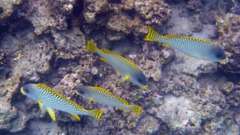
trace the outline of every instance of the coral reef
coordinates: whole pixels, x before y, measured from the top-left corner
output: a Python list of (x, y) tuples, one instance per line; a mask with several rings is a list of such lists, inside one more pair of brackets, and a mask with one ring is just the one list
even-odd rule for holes
[(23, 10), (23, 15), (31, 22), (34, 27), (34, 32), (38, 35), (42, 34), (44, 32), (49, 28), (53, 28), (59, 30), (63, 30), (67, 29), (66, 15), (68, 15), (72, 12), (73, 8), (74, 3), (75, 5), (75, 0), (54, 0), (56, 1), (48, 0), (50, 1), (46, 0), (33, 1), (29, 0), (29, 1), (24, 2), (22, 7), (28, 7), (24, 9)]
[(56, 52), (58, 56), (58, 58), (67, 59), (74, 59), (80, 56), (82, 56), (86, 55), (87, 50), (86, 49), (85, 41), (85, 37), (81, 31), (80, 32), (79, 28), (75, 28), (70, 31), (59, 32), (59, 31), (52, 30), (53, 35), (54, 39), (54, 43), (57, 45), (56, 48)]
[(236, 14), (229, 13), (222, 17), (219, 17), (217, 24), (218, 28), (218, 33), (220, 34), (219, 39), (219, 43), (223, 46), (225, 47), (226, 53), (228, 57), (229, 61), (229, 63), (223, 66), (224, 71), (227, 72), (238, 73), (239, 75), (240, 63), (239, 59), (240, 49), (240, 41), (239, 37), (240, 33), (240, 26), (239, 28), (240, 22), (240, 16)]
[(17, 5), (21, 4), (22, 0), (7, 0), (9, 1), (4, 0), (0, 0), (0, 21), (3, 19), (8, 17), (11, 16), (11, 15), (14, 11), (14, 5)]
[(108, 39), (111, 41), (123, 39), (125, 37), (130, 34), (132, 34), (137, 37), (138, 36), (147, 33), (147, 29), (146, 25), (156, 24), (161, 26), (165, 22), (167, 22), (171, 16), (171, 11), (168, 5), (163, 1), (155, 1), (151, 0), (145, 1), (139, 0), (135, 1), (131, 0), (125, 0), (117, 2), (107, 2), (107, 0), (85, 0), (84, 2), (87, 6), (83, 12), (85, 20), (88, 24), (84, 27), (86, 31), (90, 32), (94, 30), (92, 28), (90, 31), (88, 25), (100, 28), (100, 27), (104, 27), (104, 33)]
[[(239, 113), (240, 98), (239, 73), (239, 31), (240, 21), (238, 14), (231, 13), (231, 4), (221, 3), (221, 13), (219, 6), (206, 1), (194, 0), (185, 1), (175, 0), (168, 1), (158, 0), (49, 0), (30, 0), (20, 1), (15, 0), (6, 2), (0, 0), (0, 20), (4, 20), (0, 24), (0, 40), (0, 134), (103, 134), (213, 134), (235, 134), (239, 133), (240, 118)], [(104, 111), (101, 121), (85, 116), (81, 116), (81, 121), (74, 120), (68, 113), (56, 111), (57, 121), (53, 123), (49, 115), (43, 115), (36, 102), (20, 94), (20, 87), (29, 82), (46, 84), (65, 96), (87, 109), (100, 109)], [(143, 38), (148, 31), (147, 26), (151, 26), (163, 35), (172, 34), (197, 37), (209, 40), (223, 47), (229, 59), (228, 64), (222, 64), (195, 59), (173, 49), (162, 46), (161, 43), (144, 41)], [(141, 88), (128, 81), (118, 83), (121, 77), (110, 65), (99, 60), (100, 56), (86, 50), (86, 40), (91, 40), (100, 48), (106, 48), (135, 63), (147, 77), (149, 83), (147, 88)], [(137, 115), (127, 110), (123, 111), (117, 108), (92, 102), (87, 106), (88, 101), (75, 94), (75, 88), (83, 85), (102, 87), (127, 101), (132, 105), (142, 106), (143, 110), (141, 115)], [(237, 5), (233, 10), (238, 10)]]

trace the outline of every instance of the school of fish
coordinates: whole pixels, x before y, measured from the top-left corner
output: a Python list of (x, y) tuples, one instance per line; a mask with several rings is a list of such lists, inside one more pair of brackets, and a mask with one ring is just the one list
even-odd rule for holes
[[(57, 110), (69, 113), (76, 119), (80, 120), (80, 117), (77, 115), (85, 115), (93, 117), (100, 120), (103, 113), (103, 110), (89, 110), (85, 109), (75, 102), (68, 99), (51, 88), (44, 84), (40, 83), (36, 84), (30, 83), (23, 86), (20, 90), (23, 95), (25, 95), (38, 103), (41, 110), (44, 114), (47, 111), (52, 119), (56, 121), (54, 109)], [(216, 62), (226, 63), (228, 59), (225, 54), (223, 49), (209, 41), (202, 39), (184, 36), (174, 35), (167, 35), (163, 36), (154, 31), (150, 26), (149, 30), (145, 40), (150, 41), (155, 41), (163, 43), (162, 45), (171, 48), (175, 49), (182, 52), (187, 55), (199, 59), (206, 60)], [(119, 55), (109, 50), (105, 49), (100, 49), (90, 41), (87, 41), (87, 50), (96, 53), (102, 57), (100, 59), (109, 64), (122, 76), (122, 79), (118, 82), (121, 83), (129, 79), (133, 84), (140, 86), (140, 88), (147, 88), (148, 84), (148, 79), (140, 69), (134, 63)], [(111, 106), (119, 108), (121, 110), (129, 110), (136, 114), (141, 115), (142, 107), (137, 106), (133, 105), (129, 105), (127, 101), (100, 87), (84, 86), (76, 88), (77, 95), (89, 100), (88, 104), (92, 101), (97, 103)]]

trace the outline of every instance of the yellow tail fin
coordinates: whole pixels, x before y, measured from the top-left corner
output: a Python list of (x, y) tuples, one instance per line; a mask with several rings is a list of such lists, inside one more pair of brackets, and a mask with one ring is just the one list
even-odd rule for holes
[(139, 115), (141, 114), (142, 108), (143, 107), (141, 107), (130, 105), (131, 109), (131, 111)]
[(159, 41), (158, 38), (163, 36), (160, 35), (150, 27), (147, 28), (149, 28), (148, 35), (147, 35), (145, 39), (144, 37), (144, 40), (149, 41)]
[(101, 120), (101, 116), (103, 112), (102, 110), (89, 110), (91, 116), (99, 120)]
[(87, 50), (93, 52), (95, 52), (99, 50), (99, 48), (90, 41), (87, 41)]

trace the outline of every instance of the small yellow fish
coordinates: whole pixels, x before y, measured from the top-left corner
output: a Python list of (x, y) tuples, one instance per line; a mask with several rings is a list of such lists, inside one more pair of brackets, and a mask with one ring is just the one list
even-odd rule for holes
[(77, 88), (77, 89), (76, 93), (84, 98), (89, 99), (90, 99), (89, 104), (92, 101), (94, 101), (101, 104), (113, 106), (118, 108), (122, 110), (126, 109), (131, 111), (139, 115), (141, 114), (142, 108), (137, 106), (129, 105), (128, 102), (123, 99), (118, 97), (104, 89), (100, 87), (80, 86), (82, 87)]
[(123, 82), (128, 79), (135, 84), (144, 88), (146, 88), (148, 84), (147, 83), (147, 79), (146, 77), (140, 69), (133, 63), (119, 55), (106, 49), (101, 49), (101, 50), (91, 42), (89, 40), (87, 43), (87, 50), (98, 53), (102, 58), (100, 58), (100, 59), (113, 66), (113, 67), (117, 72), (123, 76), (122, 81), (121, 79), (120, 83)]
[(59, 110), (62, 111), (69, 113), (76, 119), (80, 120), (79, 116), (77, 115), (86, 115), (91, 116), (100, 120), (101, 116), (103, 112), (102, 110), (87, 110), (82, 107), (73, 101), (68, 99), (55, 91), (46, 85), (44, 84), (38, 83), (40, 84), (34, 84), (30, 83), (26, 85), (25, 84), (22, 88), (21, 86), (21, 93), (34, 100), (38, 102), (40, 107), (41, 111), (45, 113), (46, 109), (47, 110), (49, 114), (54, 121), (56, 120), (54, 111), (53, 109)]
[(150, 27), (149, 26), (149, 31), (147, 36), (146, 36), (145, 40), (150, 41), (155, 41), (162, 42), (164, 47), (165, 46), (168, 47), (173, 48), (180, 51), (189, 56), (191, 56), (200, 59), (207, 60), (215, 62), (227, 63), (225, 62), (229, 59), (227, 59), (223, 49), (209, 41), (202, 39), (184, 36), (174, 35), (169, 35), (161, 36)]

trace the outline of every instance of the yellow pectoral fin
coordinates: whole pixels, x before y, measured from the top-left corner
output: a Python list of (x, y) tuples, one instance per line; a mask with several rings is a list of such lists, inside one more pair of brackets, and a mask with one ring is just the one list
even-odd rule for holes
[(129, 79), (131, 77), (129, 75), (124, 78), (123, 77), (119, 83), (121, 83)]
[(90, 98), (89, 102), (88, 102), (87, 106), (90, 104), (93, 99), (94, 98)]
[(72, 117), (78, 120), (80, 120), (80, 117), (76, 114), (71, 114)]
[(172, 47), (166, 44), (163, 44), (161, 45), (169, 48), (173, 48)]
[(106, 63), (108, 63), (108, 61), (103, 58), (98, 58), (101, 60), (105, 62)]
[(44, 115), (46, 113), (46, 109), (44, 105), (43, 106), (42, 101), (38, 100), (38, 103), (41, 111)]
[(124, 111), (126, 109), (122, 108), (117, 108)]
[(55, 113), (53, 109), (49, 107), (46, 107), (47, 110), (51, 118), (55, 121), (56, 121)]

